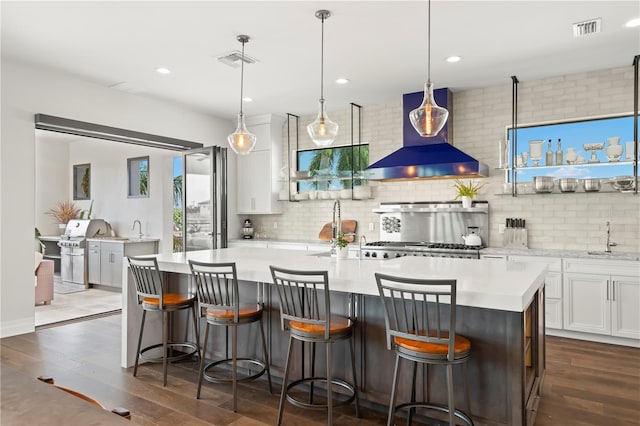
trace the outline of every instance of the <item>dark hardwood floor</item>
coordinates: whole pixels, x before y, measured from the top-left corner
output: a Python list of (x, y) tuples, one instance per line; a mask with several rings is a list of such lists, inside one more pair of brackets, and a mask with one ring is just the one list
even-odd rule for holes
[[(197, 378), (195, 362), (188, 362), (169, 366), (168, 387), (162, 388), (161, 365), (146, 365), (140, 368), (137, 378), (132, 377), (132, 369), (120, 369), (120, 314), (41, 330), (35, 333), (1, 339), (1, 366), (16, 370), (29, 377), (48, 375), (55, 377), (57, 384), (72, 388), (97, 399), (110, 408), (121, 406), (131, 410), (133, 424), (152, 425), (222, 425), (243, 426), (276, 424), (279, 386), (274, 384), (274, 395), (268, 395), (266, 379), (239, 385), (238, 413), (230, 412), (230, 386), (204, 383), (200, 401), (195, 399)], [(547, 371), (535, 425), (640, 425), (640, 349), (551, 337), (547, 337)], [(386, 414), (364, 409), (362, 418), (356, 419), (353, 406), (337, 408), (334, 418), (335, 425), (385, 425)], [(324, 411), (304, 411), (287, 404), (284, 425), (316, 425), (327, 424)], [(41, 424), (56, 425), (55, 418), (43, 419)], [(11, 425), (2, 419), (9, 418), (0, 412), (0, 425)], [(27, 390), (23, 398), (30, 398)], [(3, 403), (3, 411), (9, 408)]]

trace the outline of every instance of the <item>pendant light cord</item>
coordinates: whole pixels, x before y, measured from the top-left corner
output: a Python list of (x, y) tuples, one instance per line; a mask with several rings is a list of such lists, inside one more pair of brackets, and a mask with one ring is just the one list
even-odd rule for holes
[(431, 83), (430, 76), (430, 62), (431, 64), (430, 57), (430, 41), (431, 37), (430, 36), (431, 16), (431, 0), (428, 0), (428, 52), (428, 77), (427, 81), (429, 85)]
[(246, 40), (242, 39), (244, 40), (241, 40), (242, 45), (241, 60), (241, 80), (240, 101), (240, 115), (244, 114), (243, 113), (243, 82), (244, 76), (243, 78), (244, 64), (244, 51)]
[(323, 87), (324, 78), (323, 75), (324, 75), (323, 71), (324, 55), (324, 26), (325, 16), (326, 15), (322, 14), (321, 21), (321, 96), (320, 100), (324, 102)]

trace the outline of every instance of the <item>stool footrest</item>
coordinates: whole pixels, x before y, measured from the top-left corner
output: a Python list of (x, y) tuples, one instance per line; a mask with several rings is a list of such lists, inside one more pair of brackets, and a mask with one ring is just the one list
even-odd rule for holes
[[(286, 397), (289, 402), (295, 406), (302, 408), (317, 409), (328, 409), (328, 404), (319, 404), (304, 402), (294, 398), (290, 393), (291, 390), (296, 387), (304, 384), (316, 382), (316, 381), (327, 382), (327, 377), (313, 377), (309, 378), (305, 378), (290, 382), (286, 389)], [(345, 400), (333, 400), (333, 406), (335, 407), (349, 404), (354, 401), (356, 393), (354, 386), (346, 381), (339, 379), (332, 379), (332, 384), (339, 386), (347, 390), (350, 393), (342, 395), (349, 397)], [(336, 392), (327, 392), (328, 396), (332, 398)]]
[[(264, 374), (266, 370), (266, 364), (260, 360), (249, 358), (236, 358), (238, 370), (239, 374), (241, 369), (252, 371), (247, 365), (247, 364), (259, 367), (259, 370), (252, 374), (241, 377), (237, 377), (237, 382), (247, 381), (256, 379)], [(212, 369), (223, 364), (229, 364), (228, 374), (232, 374), (232, 364), (233, 360), (230, 358), (219, 360), (220, 361), (211, 362), (205, 365), (203, 374), (203, 378), (209, 382), (214, 383), (232, 383), (233, 381), (232, 377), (225, 378), (208, 374), (208, 370)]]
[[(410, 402), (408, 403), (398, 404), (395, 408), (395, 412), (402, 409), (421, 408), (432, 410), (442, 413), (449, 413), (449, 408), (444, 405), (433, 404), (426, 402)], [(463, 421), (468, 425), (473, 426), (474, 424), (471, 418), (465, 413), (455, 408), (455, 417)]]
[[(167, 349), (184, 348), (188, 349), (188, 352), (182, 352), (181, 350), (179, 354), (167, 357), (168, 362), (175, 361), (186, 358), (198, 353), (198, 348), (195, 343), (187, 342), (169, 342), (167, 345)], [(150, 345), (141, 349), (139, 355), (140, 359), (149, 362), (161, 362), (164, 360), (164, 356), (155, 356), (155, 357), (144, 354), (151, 350), (164, 347), (162, 343)]]

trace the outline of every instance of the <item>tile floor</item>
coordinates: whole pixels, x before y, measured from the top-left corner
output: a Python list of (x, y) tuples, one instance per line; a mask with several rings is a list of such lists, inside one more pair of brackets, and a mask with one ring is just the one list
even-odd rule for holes
[(53, 301), (48, 305), (37, 305), (35, 308), (35, 327), (57, 323), (63, 322), (88, 316), (96, 315), (119, 310), (122, 308), (122, 293), (92, 288), (85, 291), (66, 294), (55, 293)]

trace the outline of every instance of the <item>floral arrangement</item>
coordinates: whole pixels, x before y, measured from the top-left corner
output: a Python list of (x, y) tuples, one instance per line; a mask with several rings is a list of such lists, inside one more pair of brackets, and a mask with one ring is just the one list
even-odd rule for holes
[(49, 215), (55, 219), (57, 223), (64, 224), (68, 223), (68, 221), (77, 217), (81, 210), (71, 201), (62, 201), (57, 203), (55, 207), (48, 210), (45, 214)]
[(455, 199), (466, 196), (472, 199), (476, 196), (481, 188), (486, 185), (486, 183), (480, 184), (474, 183), (472, 180), (465, 184), (462, 180), (456, 179), (453, 187), (457, 190), (458, 194)]
[(336, 247), (343, 249), (349, 244), (349, 240), (348, 240), (344, 237), (344, 233), (341, 232), (336, 240)]

